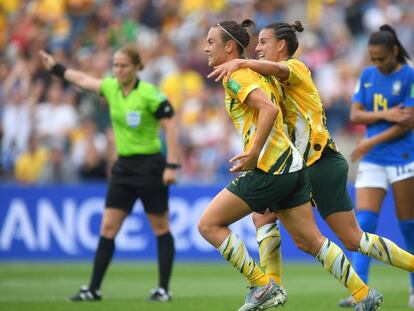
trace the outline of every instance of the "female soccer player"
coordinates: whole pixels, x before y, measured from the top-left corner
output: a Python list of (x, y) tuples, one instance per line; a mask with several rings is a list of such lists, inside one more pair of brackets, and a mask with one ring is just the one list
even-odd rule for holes
[[(367, 125), (366, 138), (359, 143), (351, 155), (353, 161), (362, 160), (359, 164), (355, 185), (356, 189), (356, 202), (359, 223), (362, 229), (367, 232), (376, 232), (379, 214), (389, 183), (392, 187), (394, 199), (399, 226), (406, 243), (409, 252), (414, 253), (414, 135), (411, 129), (398, 123), (411, 123), (403, 119), (406, 112), (412, 116), (414, 109), (414, 71), (407, 63), (409, 56), (399, 40), (393, 28), (388, 25), (384, 25), (369, 37), (368, 46), (368, 52), (373, 65), (364, 69), (360, 77), (353, 99), (353, 104), (351, 110), (351, 118), (353, 122)], [(356, 270), (367, 283), (370, 259), (358, 254), (354, 254), (353, 259)], [(411, 283), (409, 302), (409, 307), (414, 308), (414, 274), (410, 273)], [(349, 306), (350, 298), (342, 301), (342, 306)], [(394, 262), (396, 258), (389, 258)]]
[[(244, 304), (239, 310), (257, 310), (279, 295), (279, 287), (257, 266), (239, 237), (230, 231), (228, 226), (254, 211), (262, 214), (268, 209), (276, 214), (291, 235), (298, 247), (312, 255), (355, 296), (358, 302), (356, 310), (374, 310), (382, 301), (382, 295), (364, 284), (355, 272), (340, 248), (321, 234), (314, 221), (310, 198), (308, 178), (299, 153), (284, 133), (282, 115), (279, 111), (279, 105), (283, 97), (280, 85), (273, 77), (265, 77), (249, 69), (239, 69), (232, 73), (228, 80), (223, 82), (226, 95), (226, 109), (242, 137), (244, 152), (230, 160), (234, 165), (230, 171), (237, 172), (247, 172), (234, 180), (214, 198), (203, 214), (199, 222), (199, 231), (205, 239), (218, 249), (222, 256), (246, 277), (251, 287)], [(228, 21), (217, 24), (209, 30), (205, 50), (208, 56), (209, 66), (213, 67), (234, 59), (240, 58), (250, 39), (245, 27), (253, 24), (249, 19), (240, 24)]]
[[(127, 46), (118, 50), (113, 57), (113, 69), (115, 77), (107, 77), (103, 79), (97, 79), (83, 72), (57, 64), (52, 56), (43, 51), (39, 52), (43, 65), (52, 73), (76, 86), (103, 96), (108, 102), (113, 127), (118, 158), (112, 169), (101, 226), (99, 244), (96, 252), (92, 276), (88, 287), (81, 287), (80, 291), (69, 299), (73, 301), (86, 301), (101, 300), (101, 284), (114, 252), (115, 244), (114, 239), (121, 227), (124, 220), (132, 210), (136, 200), (140, 198), (153, 231), (157, 237), (159, 273), (159, 287), (151, 291), (149, 301), (167, 301), (171, 300), (168, 288), (174, 257), (174, 243), (169, 226), (168, 203), (168, 185), (176, 182), (176, 170), (179, 166), (177, 156), (177, 137), (173, 109), (165, 95), (161, 93), (157, 87), (141, 80), (137, 76), (137, 71), (143, 68), (137, 49), (133, 46)], [(165, 130), (167, 147), (167, 162), (161, 152), (161, 143), (158, 132), (160, 126)]]
[[(412, 272), (414, 268), (414, 257), (401, 249), (392, 242), (382, 237), (361, 231), (354, 213), (352, 202), (347, 192), (348, 165), (345, 159), (337, 150), (325, 125), (326, 120), (319, 94), (313, 82), (308, 68), (301, 62), (293, 57), (298, 45), (295, 31), (303, 31), (302, 24), (298, 21), (292, 25), (285, 23), (274, 23), (264, 28), (259, 35), (259, 41), (256, 47), (260, 60), (237, 59), (217, 67), (208, 77), (218, 76), (216, 80), (226, 77), (239, 68), (249, 68), (268, 76), (274, 76), (283, 83), (286, 96), (283, 106), (286, 113), (285, 120), (288, 126), (291, 139), (302, 154), (307, 164), (312, 190), (313, 201), (322, 217), (343, 243), (347, 249), (360, 252), (374, 258)], [(277, 216), (271, 213), (263, 215), (254, 214), (253, 219), (257, 229), (257, 238), (262, 267), (270, 274), (277, 284), (281, 285), (281, 271), (280, 234), (275, 223)], [(274, 299), (273, 304), (277, 305), (287, 300), (286, 292), (282, 291), (283, 296)], [(401, 111), (396, 109), (390, 112), (390, 117), (403, 118)], [(272, 306), (271, 301), (263, 307), (267, 308)]]

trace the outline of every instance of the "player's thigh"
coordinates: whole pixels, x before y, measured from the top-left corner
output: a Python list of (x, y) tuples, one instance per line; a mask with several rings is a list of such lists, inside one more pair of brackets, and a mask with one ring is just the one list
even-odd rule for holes
[(292, 238), (297, 246), (303, 250), (315, 256), (323, 243), (324, 239), (315, 222), (313, 211), (310, 202), (298, 206), (288, 209), (282, 209), (275, 212), (277, 216)]
[(348, 193), (347, 185), (348, 177), (348, 164), (345, 158), (340, 153), (328, 148), (328, 151), (324, 151), (322, 157), (308, 168), (310, 182), (312, 189), (312, 200), (322, 218), (325, 219), (333, 213), (340, 212), (344, 212), (353, 210), (353, 203)]
[(210, 203), (202, 215), (199, 222), (201, 226), (205, 225), (210, 226), (228, 226), (242, 218), (252, 212), (248, 204), (235, 194), (226, 189), (221, 190)]
[(402, 220), (409, 220), (414, 218), (414, 162), (403, 165), (393, 166), (387, 166), (386, 168), (387, 174), (393, 189), (393, 192), (397, 215), (398, 218)]
[(365, 210), (374, 212), (378, 213), (380, 211), (384, 198), (386, 194), (388, 183), (388, 179), (386, 170), (384, 166), (377, 165), (372, 163), (365, 162), (361, 162), (358, 167), (358, 170), (355, 184), (356, 192), (356, 206), (357, 210)]
[(108, 238), (113, 238), (119, 231), (126, 216), (131, 212), (135, 202), (137, 199), (137, 194), (135, 190), (127, 185), (123, 184), (118, 184), (111, 181), (109, 185), (108, 190), (106, 196), (105, 205), (105, 209), (103, 215), (101, 226), (101, 235), (102, 235)]
[(397, 215), (398, 219), (403, 220), (409, 220), (414, 219), (414, 177), (399, 181), (392, 184), (393, 192)]

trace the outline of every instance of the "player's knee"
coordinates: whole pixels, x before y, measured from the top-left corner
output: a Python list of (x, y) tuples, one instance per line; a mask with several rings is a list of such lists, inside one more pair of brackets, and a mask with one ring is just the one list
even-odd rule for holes
[(321, 249), (321, 245), (323, 245), (324, 239), (322, 235), (312, 237), (308, 236), (303, 236), (294, 238), (295, 245), (301, 250), (313, 256), (316, 256), (320, 250)]
[(100, 234), (105, 237), (111, 239), (109, 238), (114, 238), (119, 230), (120, 226), (116, 224), (109, 221), (105, 222), (104, 221), (101, 225)]
[(200, 219), (198, 225), (198, 230), (200, 234), (204, 237), (208, 234), (209, 226), (209, 225), (204, 219)]
[(310, 254), (314, 253), (314, 246), (312, 242), (307, 239), (303, 238), (295, 238), (294, 241), (296, 246), (301, 250), (305, 252)]

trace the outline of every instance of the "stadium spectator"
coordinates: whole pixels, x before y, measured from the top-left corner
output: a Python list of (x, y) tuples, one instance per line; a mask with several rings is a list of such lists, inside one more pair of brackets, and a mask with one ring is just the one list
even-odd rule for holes
[[(351, 156), (352, 161), (360, 161), (355, 185), (356, 189), (356, 201), (358, 221), (363, 231), (372, 233), (376, 232), (381, 208), (388, 186), (392, 187), (395, 206), (399, 226), (409, 252), (414, 253), (414, 134), (410, 128), (400, 124), (407, 121), (407, 110), (411, 112), (411, 118), (414, 110), (414, 71), (407, 63), (409, 56), (400, 42), (394, 29), (388, 25), (382, 25), (379, 30), (370, 35), (368, 43), (368, 52), (373, 65), (364, 69), (359, 79), (355, 93), (352, 99), (351, 120), (356, 123), (367, 125), (366, 136), (356, 147)], [(353, 260), (356, 271), (360, 274), (364, 281), (368, 281), (370, 258), (359, 254), (353, 254)], [(410, 273), (409, 307), (414, 308), (414, 274)], [(351, 298), (340, 301), (340, 306), (349, 307), (353, 303)]]
[[(414, 257), (383, 237), (364, 232), (359, 227), (353, 209), (353, 205), (347, 191), (348, 164), (342, 155), (338, 151), (325, 125), (326, 119), (321, 101), (308, 69), (304, 64), (292, 57), (298, 46), (296, 31), (303, 31), (302, 24), (298, 21), (291, 25), (287, 23), (274, 23), (267, 26), (259, 33), (259, 42), (256, 49), (261, 60), (247, 60), (238, 59), (220, 66), (210, 75), (225, 79), (235, 70), (242, 68), (249, 68), (263, 74), (275, 76), (279, 81), (283, 81), (286, 99), (282, 104), (286, 113), (285, 121), (292, 141), (301, 153), (308, 167), (309, 178), (312, 188), (312, 198), (321, 216), (349, 250), (357, 251), (408, 271), (413, 271)], [(265, 216), (255, 213), (253, 219), (257, 229), (257, 237), (262, 266), (268, 274), (273, 275), (278, 285), (281, 285), (281, 273), (280, 234), (275, 223), (277, 217), (269, 213)], [(378, 250), (388, 256), (379, 256), (373, 249)], [(282, 297), (278, 297), (275, 303), (279, 303)], [(288, 295), (284, 295), (285, 301)]]
[(82, 127), (77, 130), (76, 137), (73, 138), (72, 151), (71, 158), (82, 181), (83, 180), (103, 180), (107, 177), (106, 170), (106, 162), (107, 140), (105, 135), (97, 131), (97, 126), (94, 120), (86, 117), (82, 122)]
[[(281, 1), (235, 0), (194, 1), (188, 0), (166, 1), (140, 1), (118, 0), (114, 1), (78, 0), (11, 0), (0, 2), (0, 37), (0, 61), (12, 69), (17, 66), (19, 58), (25, 56), (30, 84), (40, 79), (45, 83), (45, 92), (47, 92), (52, 80), (38, 64), (37, 51), (47, 46), (59, 62), (66, 63), (99, 78), (107, 77), (113, 51), (129, 42), (138, 42), (146, 68), (140, 75), (145, 80), (157, 85), (167, 76), (171, 76), (180, 68), (186, 68), (199, 73), (203, 78), (201, 89), (208, 90), (210, 97), (202, 102), (209, 110), (207, 124), (217, 123), (221, 129), (228, 121), (217, 117), (221, 112), (218, 98), (222, 98), (223, 90), (214, 85), (213, 81), (205, 78), (209, 71), (201, 51), (204, 44), (204, 35), (208, 26), (224, 18), (241, 20), (247, 16), (281, 15), (286, 19), (304, 18), (309, 30), (300, 37), (302, 44), (296, 56), (311, 69), (317, 87), (321, 90), (321, 97), (326, 106), (326, 112), (331, 115), (329, 127), (335, 127), (332, 133), (347, 158), (355, 135), (359, 133), (360, 127), (350, 125), (349, 119), (344, 121), (343, 117), (350, 106), (350, 98), (343, 97), (338, 100), (332, 96), (332, 90), (340, 92), (347, 83), (342, 83), (341, 64), (346, 64), (353, 86), (357, 79), (357, 74), (366, 63), (364, 42), (368, 35), (362, 16), (371, 8), (377, 12), (363, 19), (377, 26), (379, 21), (390, 17), (402, 43), (410, 53), (414, 53), (414, 18), (412, 0), (377, 1), (369, 0), (336, 1), (326, 0), (299, 0)], [(77, 98), (77, 120), (90, 116), (97, 122), (99, 130), (105, 132), (109, 124), (109, 116), (106, 107), (98, 97), (90, 93), (80, 93)], [(218, 180), (231, 179), (231, 175), (224, 169), (211, 174), (210, 170), (204, 172), (184, 169), (181, 173), (182, 180), (191, 184), (200, 180), (212, 183)], [(200, 152), (183, 154), (183, 163), (200, 162), (199, 155), (208, 154), (223, 142), (217, 140), (211, 144), (194, 145), (192, 141), (181, 137), (183, 148)], [(176, 106), (178, 126), (184, 132), (189, 126), (181, 121), (182, 111), (188, 105), (184, 104), (180, 107)], [(228, 164), (224, 155), (218, 167), (226, 168)], [(183, 100), (190, 102), (197, 101), (198, 93)], [(281, 10), (263, 13), (262, 6)], [(354, 166), (350, 166), (350, 176), (354, 176)], [(28, 101), (29, 93), (23, 94), (24, 101)], [(338, 123), (332, 122), (339, 111)], [(6, 79), (0, 79), (0, 89)], [(71, 148), (65, 148), (66, 156)], [(10, 181), (12, 176), (3, 176)], [(44, 101), (44, 93), (39, 100)], [(3, 148), (2, 153), (9, 153)]]
[[(178, 148), (176, 128), (174, 118), (174, 111), (166, 96), (153, 85), (141, 80), (137, 76), (137, 71), (143, 67), (136, 47), (131, 45), (118, 49), (113, 56), (113, 65), (114, 77), (96, 78), (78, 70), (67, 68), (54, 60), (52, 56), (43, 51), (39, 53), (45, 68), (63, 80), (81, 88), (101, 95), (107, 100), (110, 110), (118, 158), (112, 169), (102, 221), (99, 243), (96, 253), (91, 280), (89, 286), (82, 287), (78, 293), (70, 297), (70, 301), (82, 301), (101, 300), (100, 288), (106, 271), (112, 259), (115, 247), (115, 238), (125, 219), (132, 210), (136, 200), (141, 199), (146, 214), (153, 231), (157, 237), (159, 273), (159, 287), (151, 291), (149, 300), (165, 302), (171, 300), (169, 285), (174, 256), (174, 241), (170, 232), (168, 208), (168, 186), (176, 181), (176, 171), (178, 167)], [(167, 162), (161, 152), (161, 144), (158, 132), (160, 126), (164, 129), (167, 143)]]
[(54, 81), (47, 91), (47, 100), (36, 106), (34, 127), (41, 143), (46, 146), (51, 142), (59, 141), (65, 147), (69, 144), (71, 132), (78, 126), (78, 115), (73, 104), (70, 101), (70, 94), (64, 91), (61, 81)]
[(2, 138), (2, 151), (1, 156), (3, 169), (7, 172), (13, 172), (14, 162), (19, 155), (27, 149), (27, 145), (33, 126), (33, 121), (34, 110), (42, 92), (44, 87), (42, 83), (38, 81), (32, 84), (30, 78), (27, 66), (27, 62), (20, 58), (18, 62), (4, 81), (3, 88), (4, 103), (2, 115), (2, 121), (4, 134)]
[[(273, 305), (278, 305), (283, 294), (279, 286), (275, 284), (270, 274), (265, 274), (258, 268), (240, 239), (227, 226), (254, 212), (262, 214), (267, 211), (274, 212), (288, 231), (299, 248), (315, 257), (329, 273), (335, 277), (354, 295), (357, 302), (356, 310), (375, 310), (383, 300), (382, 295), (374, 289), (368, 287), (355, 272), (340, 248), (321, 234), (314, 221), (310, 198), (311, 189), (304, 163), (301, 155), (284, 133), (283, 117), (279, 109), (284, 93), (279, 83), (272, 77), (262, 76), (249, 69), (238, 69), (223, 81), (226, 94), (226, 108), (243, 142), (243, 151), (229, 161), (233, 163), (232, 172), (247, 172), (234, 180), (216, 196), (204, 212), (199, 222), (199, 230), (203, 237), (219, 250), (220, 254), (245, 276), (250, 284), (250, 289), (244, 305), (238, 310), (255, 310), (273, 307), (266, 305), (274, 299), (279, 300)], [(209, 66), (213, 67), (242, 57), (245, 47), (249, 44), (250, 38), (245, 28), (254, 23), (250, 20), (246, 20), (241, 24), (230, 21), (217, 24), (209, 30), (205, 51), (208, 56)], [(312, 137), (319, 146), (309, 153), (309, 159), (316, 156), (324, 143), (334, 147), (326, 132), (316, 137)], [(290, 32), (295, 33), (289, 24), (281, 24), (281, 33)], [(269, 248), (269, 241), (262, 251), (275, 253), (276, 247)], [(275, 34), (271, 33), (259, 46), (267, 44)], [(287, 50), (292, 54), (297, 49), (297, 45), (291, 44)], [(268, 239), (272, 240), (276, 237), (272, 235)], [(320, 114), (317, 119), (323, 119)], [(289, 75), (285, 72), (285, 79)], [(321, 108), (320, 102), (316, 104)]]
[(40, 182), (45, 169), (46, 164), (49, 159), (49, 151), (45, 147), (39, 146), (35, 133), (32, 133), (28, 140), (27, 150), (23, 152), (17, 157), (14, 169), (14, 175), (15, 179), (18, 183), (27, 184), (32, 184)]
[(39, 183), (48, 184), (56, 184), (73, 183), (78, 177), (70, 161), (69, 155), (65, 151), (65, 142), (59, 139), (50, 139), (47, 144), (48, 150), (48, 161), (46, 161), (42, 170), (42, 173), (39, 179)]

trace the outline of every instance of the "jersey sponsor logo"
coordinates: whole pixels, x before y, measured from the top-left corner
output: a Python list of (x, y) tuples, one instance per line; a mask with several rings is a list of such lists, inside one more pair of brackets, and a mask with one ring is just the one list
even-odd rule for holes
[(364, 83), (364, 87), (367, 88), (371, 87), (373, 84), (371, 83)]
[(140, 124), (141, 120), (141, 114), (138, 112), (128, 112), (126, 116), (126, 121), (127, 125), (133, 128), (137, 127)]
[(398, 80), (394, 82), (392, 86), (392, 95), (400, 95), (401, 90), (402, 86), (402, 82), (399, 80)]
[(239, 84), (233, 79), (232, 79), (228, 81), (227, 85), (228, 89), (230, 89), (233, 93), (238, 94), (239, 91), (241, 87), (240, 84)]

